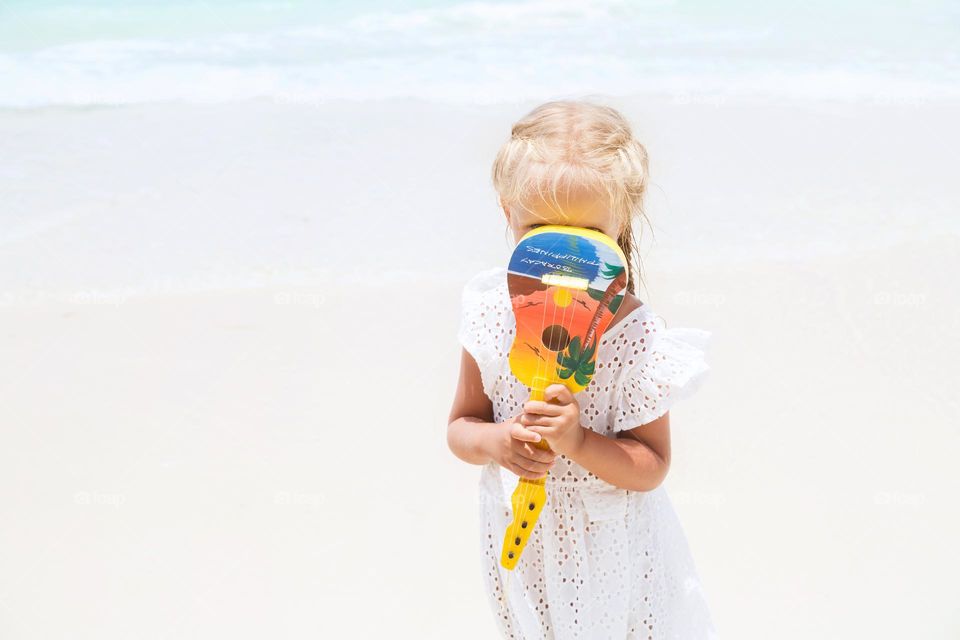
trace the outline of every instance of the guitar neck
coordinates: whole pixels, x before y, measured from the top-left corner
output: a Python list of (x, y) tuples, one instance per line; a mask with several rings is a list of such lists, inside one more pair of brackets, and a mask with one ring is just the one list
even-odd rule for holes
[[(530, 400), (544, 401), (544, 393), (546, 388), (557, 381), (541, 376), (536, 376), (533, 380), (533, 384), (531, 387)], [(552, 451), (546, 439), (542, 438), (539, 442), (534, 443), (534, 446), (547, 451)], [(540, 484), (544, 483), (543, 479), (529, 480), (527, 481)]]

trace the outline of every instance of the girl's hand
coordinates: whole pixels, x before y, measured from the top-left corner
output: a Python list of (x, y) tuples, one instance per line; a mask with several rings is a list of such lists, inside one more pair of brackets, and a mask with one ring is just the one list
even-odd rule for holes
[(490, 453), (490, 457), (503, 467), (524, 478), (535, 479), (542, 477), (553, 467), (557, 453), (540, 449), (532, 444), (540, 440), (541, 436), (525, 428), (518, 420), (522, 416), (518, 415), (496, 425)]
[(526, 426), (528, 431), (539, 434), (546, 438), (553, 451), (568, 456), (575, 452), (584, 439), (585, 434), (580, 422), (580, 407), (570, 390), (562, 384), (552, 384), (544, 390), (544, 401), (530, 400), (523, 405), (524, 412), (520, 417), (521, 424)]

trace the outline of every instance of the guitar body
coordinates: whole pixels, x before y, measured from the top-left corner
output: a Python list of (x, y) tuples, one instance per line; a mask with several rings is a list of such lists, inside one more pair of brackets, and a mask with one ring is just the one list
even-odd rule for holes
[[(520, 240), (511, 257), (507, 275), (508, 290), (516, 323), (514, 340), (508, 355), (511, 372), (530, 389), (530, 399), (543, 400), (544, 389), (553, 384), (564, 384), (575, 394), (588, 386), (595, 372), (597, 345), (622, 303), (629, 277), (627, 261), (620, 247), (607, 235), (584, 228), (558, 225), (546, 225), (532, 230)], [(545, 476), (534, 480), (522, 477), (512, 497), (513, 519), (505, 533), (500, 565), (511, 571), (515, 567), (546, 502)], [(549, 444), (544, 438), (536, 446), (549, 450)]]

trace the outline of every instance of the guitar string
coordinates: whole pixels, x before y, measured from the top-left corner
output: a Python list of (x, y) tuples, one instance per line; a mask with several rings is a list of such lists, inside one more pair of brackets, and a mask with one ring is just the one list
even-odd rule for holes
[[(534, 487), (521, 476), (518, 480), (521, 484), (521, 496), (523, 500), (518, 502), (509, 538), (504, 541), (507, 549), (516, 538), (524, 509), (529, 502), (530, 498), (534, 491)], [(540, 332), (539, 341), (543, 347), (542, 333), (545, 328), (547, 313), (550, 297), (550, 285), (544, 289), (543, 308), (539, 328)], [(536, 362), (533, 381), (535, 385), (538, 379), (545, 378), (549, 367), (548, 363), (541, 357)], [(514, 568), (519, 562), (522, 551), (517, 549)], [(527, 540), (532, 536), (533, 526), (530, 525)], [(555, 317), (555, 307), (554, 307), (551, 322)]]
[[(518, 474), (518, 486), (514, 492), (519, 491), (520, 500), (510, 500), (513, 508), (513, 517), (505, 533), (501, 554), (501, 561), (505, 555), (508, 560), (514, 560), (512, 569), (508, 569), (507, 578), (507, 587), (509, 588), (510, 575), (516, 568), (522, 554), (519, 549), (515, 552), (516, 558), (510, 558), (511, 547), (516, 539), (524, 507), (528, 504), (532, 489), (523, 476)], [(542, 345), (542, 332), (546, 321), (549, 296), (549, 284), (544, 290), (543, 306), (540, 324), (540, 342)], [(546, 364), (541, 362), (543, 358), (539, 357), (534, 368), (534, 375), (531, 381), (535, 385), (537, 380), (541, 373), (541, 365), (546, 368)], [(532, 535), (532, 526), (529, 531)]]
[[(571, 299), (567, 305), (562, 306), (561, 319), (561, 326), (566, 327), (568, 311), (570, 312), (571, 318), (576, 315), (576, 307), (572, 306), (574, 305), (575, 296), (571, 293)], [(529, 489), (529, 491), (524, 491), (522, 494), (525, 500), (523, 505), (529, 504), (529, 497), (536, 489), (536, 485), (531, 482), (524, 482), (525, 485), (524, 489)], [(560, 290), (569, 290), (568, 288), (561, 285), (554, 285), (554, 297), (558, 294)], [(557, 306), (555, 303), (551, 320), (551, 326), (556, 325), (556, 316)], [(516, 521), (520, 519), (516, 517), (511, 532), (513, 539), (515, 539), (515, 535), (518, 524)], [(551, 361), (549, 364), (545, 364), (545, 367), (549, 370), (555, 370), (556, 368)], [(539, 486), (546, 487), (546, 478), (549, 474), (549, 472), (543, 475), (544, 484)], [(581, 345), (581, 350), (586, 350), (589, 346), (585, 343)], [(509, 548), (509, 540), (505, 540), (505, 548)], [(545, 321), (545, 314), (541, 321), (541, 329)], [(597, 344), (597, 340), (598, 336), (594, 335), (594, 344)], [(571, 373), (571, 374), (576, 382), (575, 370)], [(546, 398), (541, 398), (541, 401), (546, 401)], [(545, 506), (546, 505), (541, 505), (541, 511)], [(550, 383), (557, 382), (558, 381), (554, 380)], [(538, 372), (539, 370), (539, 362), (538, 360)], [(523, 482), (524, 478), (521, 478), (521, 482)], [(532, 535), (532, 526), (531, 531), (530, 535)], [(538, 515), (537, 521), (539, 521), (539, 517)], [(524, 551), (526, 546), (524, 545)]]
[[(507, 569), (506, 582), (504, 589), (504, 604), (508, 601), (512, 574), (516, 569), (522, 554), (520, 548), (513, 552), (517, 557), (510, 557), (511, 547), (516, 539), (524, 507), (528, 503), (531, 492), (530, 484), (524, 481), (524, 477), (518, 474), (518, 484), (513, 493), (519, 493), (521, 500), (511, 500), (512, 512), (512, 518), (504, 534), (501, 552), (501, 563), (504, 559), (511, 560), (512, 568)], [(549, 285), (544, 291), (543, 307), (540, 324), (541, 330), (541, 337), (540, 341), (542, 344), (542, 328), (546, 320)], [(534, 376), (531, 382), (535, 384), (541, 371), (541, 358), (538, 358), (534, 369)], [(529, 532), (532, 533), (532, 526)]]
[[(517, 539), (517, 530), (522, 519), (520, 515), (529, 503), (531, 496), (539, 493), (538, 489), (542, 486), (544, 496), (542, 501), (546, 502), (546, 478), (549, 474), (549, 470), (543, 475), (543, 484), (533, 480), (526, 481), (522, 476), (519, 481), (524, 485), (521, 494), (524, 499), (519, 508), (515, 514), (509, 537), (504, 542), (504, 548), (509, 548), (510, 544)], [(533, 531), (540, 518), (540, 514), (545, 507), (544, 503), (538, 512), (537, 518), (530, 523), (527, 540), (522, 549), (518, 549), (515, 567), (529, 543), (529, 539), (533, 536)], [(545, 326), (547, 304), (550, 300), (550, 285), (545, 289), (544, 310), (540, 325), (540, 341), (543, 345), (543, 332), (546, 328)], [(560, 285), (553, 285), (553, 293), (554, 303), (551, 315), (551, 327), (556, 325), (556, 319), (557, 309), (556, 298), (559, 292), (565, 288)], [(543, 361), (544, 371), (541, 379), (546, 379), (548, 373), (556, 370), (555, 363)], [(561, 325), (566, 327), (567, 306), (562, 307), (561, 318)], [(546, 402), (543, 392), (548, 385), (554, 383), (550, 381), (541, 391), (539, 400)], [(556, 239), (550, 249), (551, 251), (557, 242), (564, 237), (560, 231), (561, 237)], [(540, 373), (540, 361), (538, 360), (535, 372)], [(547, 443), (548, 450), (552, 451), (552, 447)], [(546, 442), (542, 435), (541, 441)], [(551, 379), (556, 377), (551, 375)]]

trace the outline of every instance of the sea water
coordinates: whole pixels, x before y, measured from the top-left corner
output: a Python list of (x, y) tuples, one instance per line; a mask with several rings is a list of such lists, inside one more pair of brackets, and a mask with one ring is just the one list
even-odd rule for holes
[(295, 101), (406, 96), (474, 103), (534, 98), (548, 93), (589, 91), (616, 95), (656, 91), (674, 94), (749, 94), (884, 100), (905, 100), (960, 94), (960, 3), (947, 0), (897, 2), (889, 0), (726, 2), (667, 0), (557, 0), (457, 2), (433, 0), (393, 3), (381, 1), (229, 0), (4, 0), (0, 5), (0, 106), (121, 104), (160, 101), (225, 101), (255, 97)]

